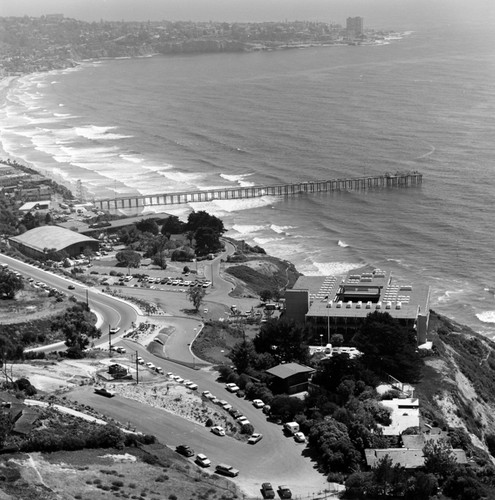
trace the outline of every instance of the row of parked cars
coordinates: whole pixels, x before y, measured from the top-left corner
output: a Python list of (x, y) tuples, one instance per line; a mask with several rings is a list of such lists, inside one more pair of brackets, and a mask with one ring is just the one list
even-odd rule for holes
[[(229, 477), (234, 477), (238, 475), (240, 471), (227, 464), (218, 464), (215, 468), (215, 472)], [(211, 467), (211, 462), (205, 454), (200, 453), (196, 455), (194, 462), (201, 467)], [(187, 445), (181, 444), (176, 447), (176, 451), (186, 457), (192, 457), (195, 453), (193, 449)]]

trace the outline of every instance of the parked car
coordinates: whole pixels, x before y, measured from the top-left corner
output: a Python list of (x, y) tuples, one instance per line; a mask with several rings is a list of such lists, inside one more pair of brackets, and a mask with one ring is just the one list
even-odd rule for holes
[(214, 396), (210, 391), (206, 390), (202, 392), (202, 396), (206, 398), (211, 400), (212, 398), (213, 400)]
[(263, 435), (259, 433), (253, 433), (249, 438), (247, 442), (249, 444), (253, 444), (253, 445), (259, 442), (263, 437)]
[(195, 463), (202, 467), (208, 467), (211, 465), (211, 461), (208, 459), (206, 455), (202, 454), (199, 454), (196, 456)]
[(112, 391), (110, 391), (105, 388), (95, 388), (94, 391), (97, 394), (107, 397), (114, 397), (115, 395), (116, 394)]
[(211, 432), (219, 436), (225, 436), (225, 430), (220, 426), (215, 426), (211, 428)]
[(240, 390), (240, 388), (234, 383), (228, 383), (224, 385), (226, 386), (224, 387), (228, 390), (227, 391), (234, 393)]
[(70, 290), (74, 290), (75, 288), (75, 286), (71, 284), (71, 285), (68, 286), (69, 291)]
[(292, 493), (290, 489), (285, 485), (280, 485), (278, 488), (278, 493), (280, 498), (283, 499), (291, 499), (292, 495)]
[(245, 396), (245, 392), (243, 390), (239, 390), (236, 392), (236, 396), (239, 398), (243, 398)]
[(192, 382), (187, 383), (189, 384), (185, 384), (188, 389), (192, 390), (196, 390), (198, 389), (198, 385)]
[(227, 411), (231, 410), (232, 409), (233, 409), (232, 405), (231, 405), (228, 403), (224, 404), (221, 406)]
[(296, 432), (294, 435), (294, 440), (299, 443), (305, 443), (306, 441), (306, 436), (301, 432)]
[(220, 464), (216, 466), (215, 472), (226, 476), (233, 477), (237, 476), (240, 472), (238, 470), (233, 468), (232, 466), (224, 464)]
[(253, 406), (255, 406), (255, 408), (262, 408), (266, 405), (265, 404), (261, 399), (254, 399), (253, 402)]
[(275, 492), (271, 484), (272, 483), (266, 482), (264, 484), (263, 482), (261, 489), (262, 495), (264, 499), (274, 499), (275, 497)]
[(176, 447), (176, 452), (177, 452), (187, 457), (193, 456), (194, 454), (194, 450), (190, 447), (187, 445), (181, 444)]

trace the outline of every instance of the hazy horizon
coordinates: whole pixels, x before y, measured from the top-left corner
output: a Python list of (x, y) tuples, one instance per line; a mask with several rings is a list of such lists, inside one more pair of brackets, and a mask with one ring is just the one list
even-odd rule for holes
[(39, 16), (48, 14), (61, 13), (65, 16), (85, 21), (94, 21), (107, 20), (111, 21), (186, 20), (194, 21), (261, 22), (265, 21), (302, 20), (344, 23), (348, 16), (363, 16), (367, 26), (378, 28), (406, 27), (412, 24), (425, 24), (471, 22), (495, 23), (495, 2), (491, 0), (410, 0), (306, 0), (302, 2), (298, 0), (221, 0), (120, 0), (15, 0), (0, 0), (0, 16)]

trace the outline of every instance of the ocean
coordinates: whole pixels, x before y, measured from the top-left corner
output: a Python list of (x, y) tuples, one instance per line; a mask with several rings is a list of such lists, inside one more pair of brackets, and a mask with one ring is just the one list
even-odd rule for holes
[(391, 271), (399, 281), (427, 283), (431, 286), (431, 308), (488, 336), (495, 337), (495, 241), (492, 232), (495, 185), (495, 32), (490, 24), (420, 26), (375, 46), (337, 46), (248, 53), (163, 56), (85, 62), (75, 69), (23, 76), (12, 81), (4, 90), (0, 114), (0, 140), (5, 156), (28, 164), (87, 196), (88, 200), (134, 193), (155, 193), (383, 174), (387, 172), (417, 170), (424, 174), (422, 186), (407, 188), (220, 201), (154, 209), (186, 217), (190, 210), (205, 210), (223, 219), (229, 236), (262, 246), (269, 253), (293, 262), (306, 275), (340, 274), (365, 264)]

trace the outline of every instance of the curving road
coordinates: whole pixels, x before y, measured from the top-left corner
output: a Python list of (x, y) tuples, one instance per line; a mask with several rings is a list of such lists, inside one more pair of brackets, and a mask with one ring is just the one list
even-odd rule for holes
[[(90, 307), (98, 317), (102, 319), (100, 326), (102, 333), (102, 337), (95, 342), (95, 345), (106, 345), (108, 342), (108, 336), (109, 328), (119, 326), (122, 331), (131, 327), (132, 322), (136, 322), (138, 314), (136, 309), (133, 305), (103, 293), (96, 289), (53, 273), (48, 271), (43, 270), (31, 265), (7, 256), (0, 253), (0, 263), (5, 263), (9, 265), (9, 269), (15, 270), (27, 277), (31, 277), (36, 281), (40, 281), (59, 290), (72, 295), (82, 302), (88, 301)], [(67, 289), (70, 285), (75, 286), (74, 290)], [(46, 349), (54, 349), (53, 346)]]

